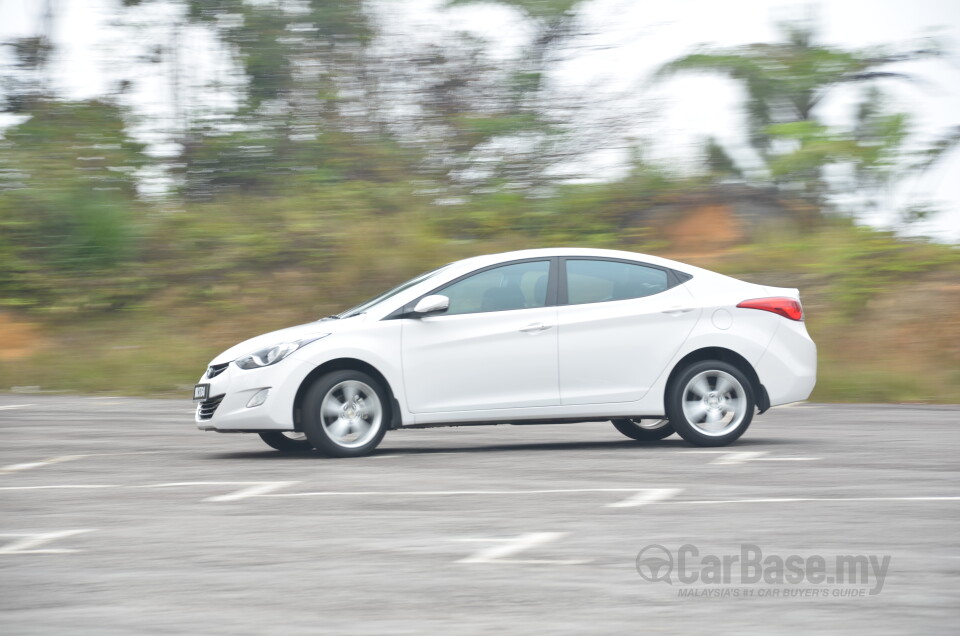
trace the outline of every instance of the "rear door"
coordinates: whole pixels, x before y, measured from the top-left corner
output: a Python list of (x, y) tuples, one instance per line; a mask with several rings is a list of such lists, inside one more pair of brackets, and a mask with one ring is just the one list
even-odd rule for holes
[(559, 330), (558, 350), (561, 403), (565, 405), (630, 402), (641, 399), (666, 368), (694, 327), (701, 313), (692, 296), (682, 284), (682, 275), (667, 269), (632, 261), (590, 258), (567, 258), (561, 260), (558, 318)]

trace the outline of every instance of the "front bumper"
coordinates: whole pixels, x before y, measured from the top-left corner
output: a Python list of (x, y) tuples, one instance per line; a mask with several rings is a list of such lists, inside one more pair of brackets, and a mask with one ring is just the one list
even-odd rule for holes
[[(213, 378), (201, 377), (197, 382), (210, 384), (209, 399), (196, 404), (195, 421), (199, 430), (230, 431), (288, 431), (294, 429), (294, 403), (297, 392), (303, 381), (313, 369), (315, 365), (291, 357), (271, 366), (258, 369), (246, 370), (241, 369), (231, 362), (222, 373)], [(264, 403), (255, 407), (246, 407), (248, 403), (257, 392), (269, 388), (269, 395)]]

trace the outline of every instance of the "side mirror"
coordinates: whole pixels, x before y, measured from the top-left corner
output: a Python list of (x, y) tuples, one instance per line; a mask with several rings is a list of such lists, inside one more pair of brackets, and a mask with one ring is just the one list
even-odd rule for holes
[(414, 306), (412, 314), (416, 317), (421, 317), (427, 315), (444, 311), (448, 309), (449, 305), (449, 298), (442, 295), (431, 295), (423, 298)]

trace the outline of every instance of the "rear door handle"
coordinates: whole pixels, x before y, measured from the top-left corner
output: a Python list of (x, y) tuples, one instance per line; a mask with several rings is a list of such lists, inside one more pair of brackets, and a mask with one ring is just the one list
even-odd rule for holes
[(551, 328), (552, 325), (548, 325), (543, 323), (533, 323), (520, 329), (519, 331), (527, 333), (537, 333), (545, 330)]
[(663, 311), (662, 313), (670, 315), (678, 315), (690, 312), (695, 309), (691, 307), (676, 307)]

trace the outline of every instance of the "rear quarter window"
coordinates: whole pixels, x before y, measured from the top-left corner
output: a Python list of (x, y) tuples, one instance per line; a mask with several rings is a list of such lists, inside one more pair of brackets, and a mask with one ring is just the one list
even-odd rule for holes
[(637, 264), (617, 261), (582, 259), (567, 259), (566, 264), (567, 304), (581, 304), (640, 298), (660, 293), (672, 287), (672, 278), (668, 270)]

